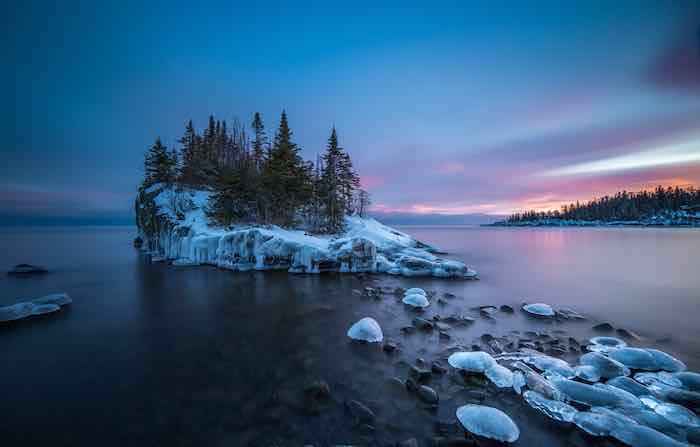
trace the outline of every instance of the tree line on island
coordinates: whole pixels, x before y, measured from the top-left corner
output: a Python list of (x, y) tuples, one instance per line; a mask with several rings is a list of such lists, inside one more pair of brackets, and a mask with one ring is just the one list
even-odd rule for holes
[(168, 150), (159, 137), (145, 155), (143, 189), (158, 183), (211, 190), (207, 210), (208, 216), (219, 225), (226, 226), (237, 223), (274, 224), (286, 227), (302, 226), (318, 233), (335, 233), (344, 230), (345, 216), (355, 214), (364, 216), (370, 203), (369, 194), (360, 188), (360, 179), (353, 166), (350, 156), (339, 144), (337, 132), (332, 128), (325, 150), (315, 163), (302, 159), (298, 145), (292, 139), (293, 134), (284, 110), (273, 139), (269, 142), (260, 113), (254, 114), (249, 130), (237, 120), (229, 130), (226, 122), (210, 117), (207, 126), (201, 134), (197, 132), (191, 120), (187, 124), (178, 149)]
[(700, 211), (700, 188), (666, 187), (659, 186), (655, 189), (633, 192), (622, 191), (612, 196), (606, 196), (583, 203), (578, 202), (563, 206), (561, 210), (543, 211), (528, 211), (511, 214), (504, 223), (516, 225), (521, 223), (564, 220), (577, 221), (593, 221), (610, 222), (614, 221), (629, 222), (638, 222), (670, 217), (674, 214), (684, 213), (690, 216), (695, 216), (694, 212)]

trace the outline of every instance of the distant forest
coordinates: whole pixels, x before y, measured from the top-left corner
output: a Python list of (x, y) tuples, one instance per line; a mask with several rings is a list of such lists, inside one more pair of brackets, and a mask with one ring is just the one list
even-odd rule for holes
[(700, 190), (691, 187), (687, 189), (679, 187), (674, 188), (658, 186), (655, 190), (650, 191), (632, 192), (623, 191), (614, 195), (595, 199), (583, 204), (578, 202), (563, 206), (560, 210), (542, 212), (528, 211), (511, 215), (506, 219), (506, 223), (513, 224), (546, 220), (555, 220), (600, 221), (606, 222), (615, 221), (641, 221), (656, 218), (670, 217), (674, 213), (682, 212), (700, 207)]
[(236, 120), (229, 130), (226, 122), (210, 117), (207, 126), (201, 134), (197, 132), (191, 120), (187, 124), (178, 148), (170, 150), (158, 138), (145, 155), (143, 188), (159, 183), (212, 190), (207, 213), (216, 223), (224, 226), (239, 223), (274, 224), (287, 227), (302, 226), (316, 232), (335, 233), (344, 230), (344, 216), (353, 214), (364, 215), (370, 203), (369, 195), (360, 188), (359, 176), (355, 171), (349, 154), (340, 146), (335, 128), (331, 130), (325, 150), (315, 163), (303, 160), (299, 153), (300, 149), (294, 142), (286, 114), (283, 110), (273, 141), (269, 142), (260, 113), (255, 113), (249, 128)]

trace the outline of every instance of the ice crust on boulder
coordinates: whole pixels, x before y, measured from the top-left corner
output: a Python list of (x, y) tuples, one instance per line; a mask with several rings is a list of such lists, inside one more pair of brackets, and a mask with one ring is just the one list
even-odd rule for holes
[(484, 373), (488, 379), (498, 387), (501, 388), (509, 388), (513, 387), (513, 373), (507, 368), (497, 363), (495, 363), (485, 370)]
[(617, 361), (597, 352), (590, 352), (580, 357), (579, 362), (583, 365), (588, 365), (593, 367), (597, 370), (600, 377), (608, 379), (620, 376), (628, 376), (630, 372), (629, 368)]
[(598, 337), (590, 338), (590, 344), (585, 347), (590, 351), (605, 353), (611, 352), (613, 350), (625, 347), (628, 345), (625, 342), (617, 338), (613, 337), (603, 336)]
[(608, 355), (611, 358), (621, 363), (630, 368), (635, 369), (655, 371), (659, 369), (655, 358), (646, 350), (638, 348), (626, 347), (611, 351)]
[(487, 353), (482, 351), (477, 351), (473, 352), (458, 352), (449, 356), (448, 363), (454, 368), (474, 373), (484, 373), (489, 368), (497, 364), (493, 357)]
[(383, 339), (383, 334), (381, 328), (377, 322), (377, 321), (370, 317), (365, 317), (352, 325), (347, 332), (347, 336), (355, 340), (370, 342), (381, 342)]
[(700, 391), (700, 373), (684, 371), (673, 374), (673, 377), (679, 381), (683, 387), (691, 391)]
[(552, 373), (565, 378), (573, 378), (576, 374), (574, 370), (566, 361), (544, 355), (537, 355), (524, 360), (525, 362), (546, 373)]
[(404, 293), (405, 297), (406, 296), (413, 294), (419, 294), (425, 296), (426, 296), (426, 293), (424, 289), (420, 288), (408, 288)]
[(578, 382), (567, 379), (555, 377), (551, 379), (551, 383), (560, 391), (565, 401), (574, 402), (594, 407), (641, 407), (641, 403), (638, 398), (624, 390), (602, 384), (591, 385)]
[(37, 305), (44, 304), (54, 304), (60, 306), (71, 304), (72, 300), (68, 294), (64, 293), (56, 293), (54, 294), (46, 295), (46, 296), (34, 299), (30, 302)]
[(17, 320), (25, 318), (32, 315), (32, 310), (34, 306), (32, 303), (23, 302), (25, 303), (18, 303), (10, 306), (0, 307), (0, 322), (4, 322)]
[(429, 306), (429, 302), (425, 295), (419, 294), (409, 294), (404, 297), (402, 301), (405, 304), (409, 305), (413, 307), (422, 308)]
[(556, 314), (554, 310), (550, 305), (542, 303), (535, 303), (531, 304), (527, 304), (523, 305), (522, 309), (526, 312), (530, 314), (542, 317), (552, 317)]
[(653, 394), (652, 391), (640, 383), (628, 377), (621, 376), (608, 380), (606, 383), (607, 385), (616, 387), (626, 391), (638, 397), (645, 396), (650, 396)]
[(492, 407), (477, 405), (465, 405), (457, 409), (456, 414), (457, 418), (462, 426), (467, 430), (476, 435), (503, 442), (513, 443), (519, 438), (520, 432), (518, 427), (509, 416), (500, 410)]
[[(302, 230), (291, 230), (273, 226), (257, 226), (243, 225), (227, 228), (210, 226), (205, 210), (211, 192), (186, 188), (176, 189), (156, 185), (141, 191), (137, 200), (137, 221), (139, 228), (139, 237), (145, 242), (141, 248), (154, 256), (173, 261), (178, 265), (206, 264), (237, 271), (258, 270), (284, 270), (294, 273), (319, 273), (328, 271), (347, 272), (373, 272), (409, 276), (429, 276), (473, 279), (477, 274), (461, 262), (439, 258), (435, 255), (436, 249), (420, 242), (408, 235), (384, 225), (373, 219), (350, 216), (345, 218), (345, 233), (338, 235), (311, 235)], [(174, 196), (181, 205), (173, 211)]]
[(60, 310), (60, 306), (56, 304), (40, 304), (36, 305), (33, 305), (31, 315), (41, 315), (55, 312)]
[(9, 306), (0, 307), (0, 322), (7, 322), (22, 319), (34, 315), (41, 315), (51, 313), (60, 310), (61, 306), (72, 303), (72, 299), (65, 293), (56, 293), (24, 302), (17, 303)]
[(687, 367), (683, 362), (664, 352), (656, 349), (651, 349), (649, 348), (645, 350), (651, 354), (655, 361), (658, 368), (665, 371), (673, 372), (677, 372), (684, 371)]
[(538, 410), (554, 420), (565, 422), (572, 422), (574, 417), (578, 411), (573, 407), (561, 401), (548, 399), (536, 392), (528, 390), (523, 393), (523, 397), (528, 404), (533, 408)]

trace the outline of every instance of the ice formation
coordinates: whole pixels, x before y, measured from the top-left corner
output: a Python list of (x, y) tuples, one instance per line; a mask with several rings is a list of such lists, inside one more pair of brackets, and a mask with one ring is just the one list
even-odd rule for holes
[(503, 442), (515, 442), (519, 437), (520, 432), (517, 426), (508, 415), (496, 408), (478, 405), (465, 405), (457, 409), (456, 414), (457, 418), (462, 426), (468, 431), (477, 435)]
[(564, 378), (572, 378), (576, 375), (574, 370), (566, 361), (544, 355), (537, 355), (523, 360), (534, 367), (549, 374), (553, 373)]
[(681, 361), (662, 351), (655, 349), (646, 349), (646, 351), (650, 353), (654, 359), (659, 369), (671, 372), (678, 372), (686, 370), (686, 365)]
[(580, 357), (579, 362), (583, 365), (588, 365), (596, 368), (600, 377), (608, 379), (620, 376), (628, 376), (630, 373), (629, 368), (617, 361), (601, 354), (597, 352), (590, 352)]
[(484, 373), (489, 368), (497, 364), (493, 357), (487, 353), (482, 351), (477, 351), (473, 352), (458, 352), (449, 356), (448, 363), (454, 368), (474, 373)]
[(693, 372), (684, 371), (673, 374), (673, 377), (679, 381), (683, 387), (691, 391), (700, 391), (700, 374)]
[(547, 317), (551, 317), (555, 315), (555, 311), (550, 305), (542, 303), (535, 303), (531, 304), (526, 304), (522, 307), (524, 311), (530, 314), (538, 316)]
[(610, 387), (602, 384), (590, 385), (562, 378), (552, 378), (551, 382), (563, 395), (565, 401), (574, 402), (590, 406), (611, 407), (641, 407), (641, 402), (633, 395), (623, 390), (614, 387)]
[(638, 397), (645, 396), (649, 396), (653, 394), (652, 391), (640, 383), (628, 377), (620, 376), (607, 381), (606, 383), (607, 385), (616, 387), (626, 391)]
[(513, 374), (509, 369), (496, 363), (485, 370), (484, 373), (488, 379), (498, 387), (501, 388), (509, 388), (513, 387), (514, 383), (514, 379)]
[(407, 294), (402, 301), (403, 303), (414, 307), (420, 308), (424, 308), (429, 306), (429, 302), (425, 295), (417, 294)]
[(426, 293), (424, 289), (420, 288), (408, 288), (404, 293), (404, 295), (419, 294), (425, 296), (426, 296)]
[(621, 363), (630, 368), (635, 369), (655, 371), (659, 369), (655, 358), (646, 350), (638, 348), (625, 347), (609, 352), (609, 357)]
[(352, 325), (347, 333), (348, 337), (357, 340), (369, 342), (381, 342), (383, 339), (383, 334), (381, 328), (377, 322), (377, 321), (370, 317), (365, 317)]
[(22, 319), (34, 315), (41, 315), (51, 313), (60, 310), (61, 306), (72, 303), (72, 299), (65, 293), (57, 293), (34, 299), (30, 301), (17, 303), (9, 306), (0, 307), (0, 322), (7, 322)]
[(590, 339), (590, 344), (585, 347), (590, 351), (605, 353), (611, 352), (613, 350), (625, 347), (628, 345), (625, 342), (619, 339), (614, 337), (601, 336), (599, 337), (595, 337)]
[(471, 279), (476, 277), (476, 273), (461, 262), (442, 259), (434, 255), (437, 250), (416, 240), (408, 235), (381, 224), (374, 219), (351, 216), (345, 217), (346, 231), (340, 236), (310, 235), (302, 230), (290, 230), (272, 226), (240, 226), (228, 228), (210, 226), (205, 212), (210, 191), (190, 189), (175, 189), (158, 184), (140, 191), (136, 203), (137, 224), (140, 238), (145, 242), (141, 248), (152, 255), (152, 259), (160, 258), (170, 260), (179, 265), (206, 264), (237, 271), (254, 270), (284, 270), (294, 273), (318, 273), (330, 271), (347, 272), (374, 272), (408, 276), (433, 276)]
[(531, 407), (540, 411), (549, 417), (556, 420), (564, 422), (572, 422), (577, 410), (573, 407), (561, 401), (547, 399), (539, 393), (532, 391), (525, 391), (523, 394), (524, 399)]

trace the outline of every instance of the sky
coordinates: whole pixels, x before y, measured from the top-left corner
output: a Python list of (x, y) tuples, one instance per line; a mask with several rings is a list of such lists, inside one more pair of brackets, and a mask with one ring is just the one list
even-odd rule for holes
[(132, 2), (38, 2), (29, 0), (6, 6), (0, 21), (2, 69), (0, 88), (0, 217), (7, 223), (58, 219), (79, 221), (130, 220), (146, 150), (157, 136), (173, 147), (190, 118), (201, 129), (209, 116), (248, 123), (258, 110), (272, 134), (284, 108), (304, 157), (312, 160), (322, 151), (332, 125), (337, 128), (341, 144), (351, 155), (378, 216), (499, 215), (525, 209), (553, 209), (571, 201), (585, 200), (622, 190), (637, 190), (663, 185), (700, 185), (700, 1), (562, 1), (350, 2)]

